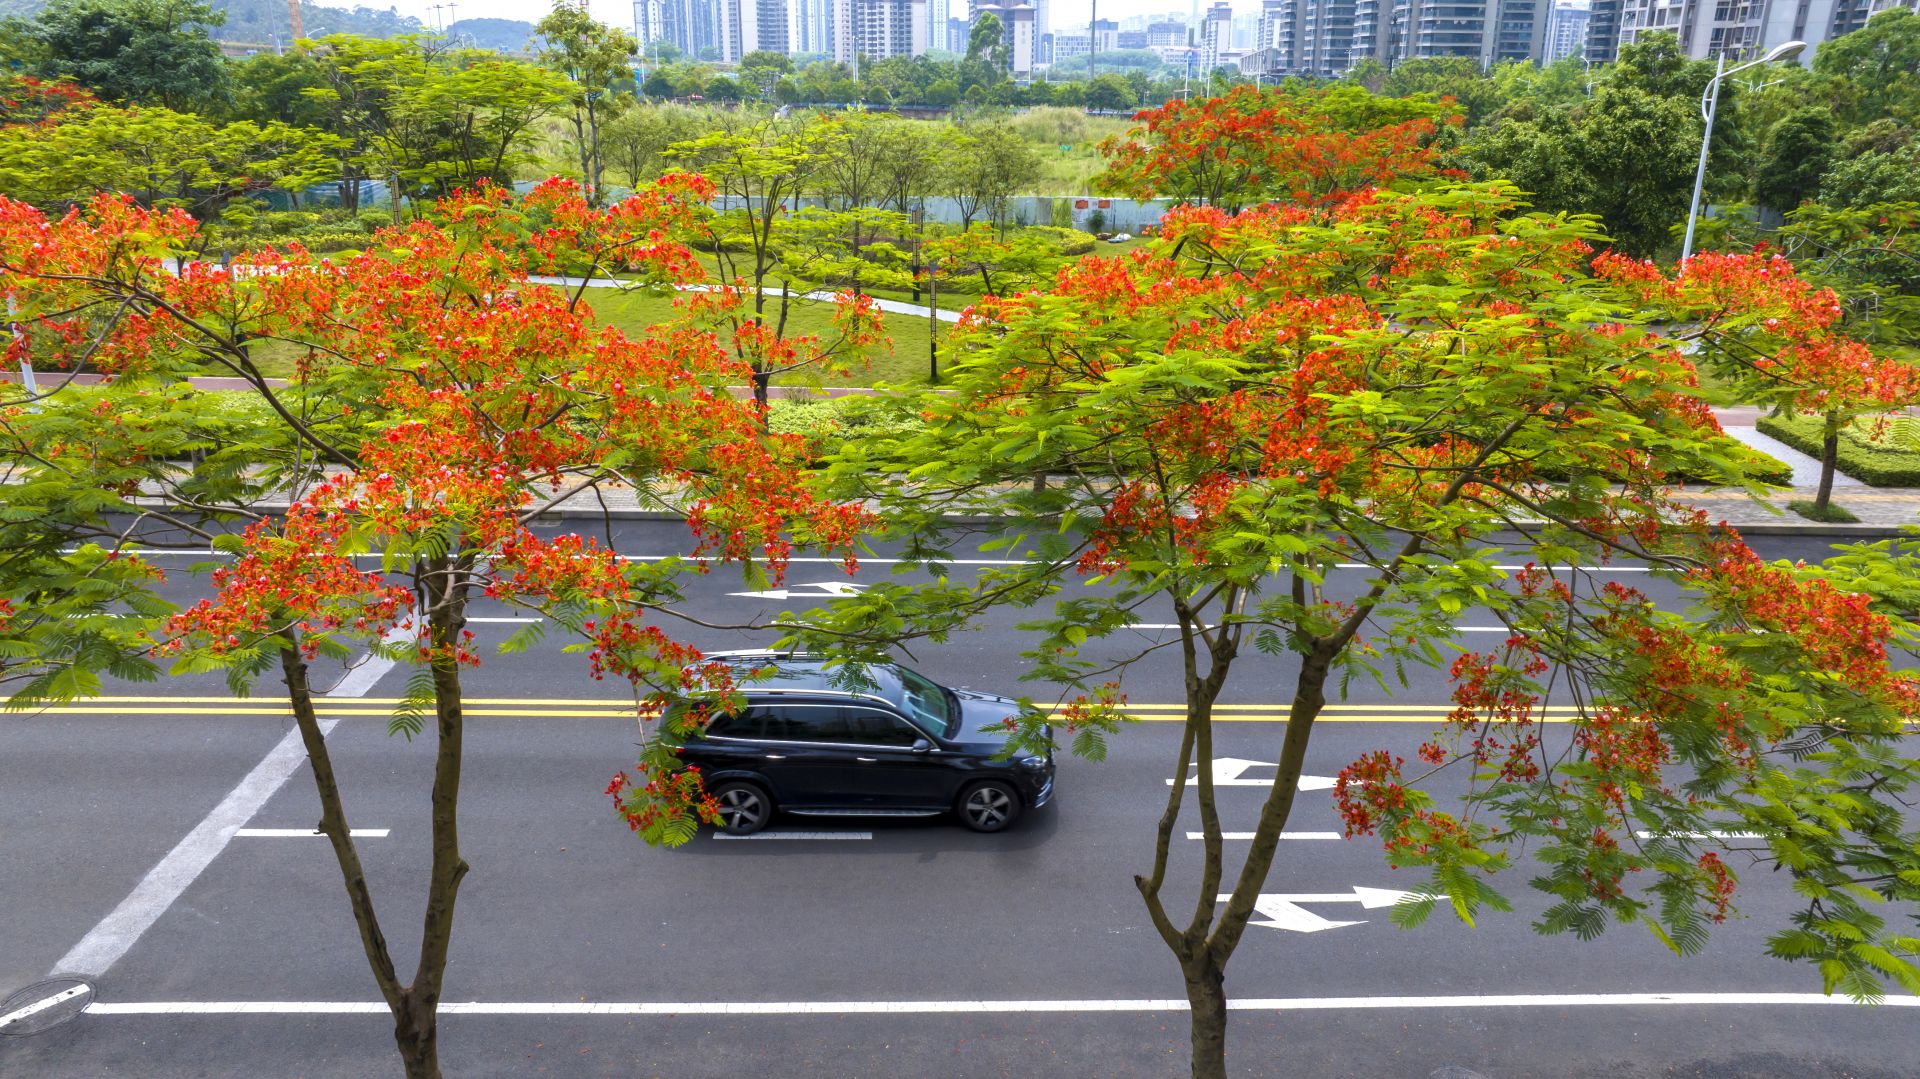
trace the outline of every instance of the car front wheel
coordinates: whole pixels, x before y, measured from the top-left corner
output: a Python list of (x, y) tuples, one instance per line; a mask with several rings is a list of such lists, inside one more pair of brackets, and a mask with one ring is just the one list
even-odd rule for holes
[(723, 783), (713, 791), (713, 797), (719, 808), (719, 827), (728, 834), (741, 836), (753, 834), (766, 826), (774, 813), (770, 797), (758, 785), (742, 782)]
[(1022, 807), (1018, 794), (1012, 787), (1004, 783), (993, 781), (980, 783), (970, 787), (962, 794), (959, 804), (959, 815), (963, 824), (971, 830), (983, 833), (998, 832), (1010, 826), (1020, 815)]

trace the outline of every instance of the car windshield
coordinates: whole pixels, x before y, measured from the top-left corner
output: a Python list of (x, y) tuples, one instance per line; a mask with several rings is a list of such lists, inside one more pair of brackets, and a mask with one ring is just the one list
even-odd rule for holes
[(914, 671), (901, 667), (897, 669), (901, 684), (899, 703), (913, 721), (938, 737), (945, 738), (952, 736), (955, 718), (948, 694), (941, 687)]

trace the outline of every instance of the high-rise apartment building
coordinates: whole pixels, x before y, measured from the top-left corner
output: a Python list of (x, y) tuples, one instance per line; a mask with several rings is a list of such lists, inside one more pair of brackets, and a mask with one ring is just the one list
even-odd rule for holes
[(1587, 3), (1582, 0), (1555, 0), (1551, 10), (1546, 47), (1541, 61), (1551, 63), (1567, 57), (1584, 57), (1591, 14)]
[[(923, 54), (935, 39), (927, 12), (928, 0), (828, 0), (827, 23), (823, 37), (827, 48), (823, 50), (836, 62), (854, 66), (864, 59), (870, 61)], [(768, 3), (795, 2), (791, 0), (761, 0)], [(944, 32), (940, 40), (944, 46)]]
[(1621, 14), (1624, 0), (1591, 0), (1587, 30), (1587, 39), (1583, 57), (1590, 63), (1610, 63), (1616, 61), (1619, 41)]
[(1232, 15), (1232, 3), (1221, 0), (1209, 8), (1201, 25), (1199, 45), (1201, 71), (1210, 72), (1225, 61), (1225, 55), (1230, 49), (1230, 27)]
[(993, 13), (1002, 25), (1002, 41), (1009, 49), (1009, 66), (1011, 74), (1017, 79), (1024, 80), (1030, 78), (1039, 60), (1039, 39), (1035, 32), (1036, 9), (1032, 3), (1010, 0), (1004, 3), (974, 1), (970, 13), (970, 24), (986, 13)]
[(1798, 57), (1800, 62), (1809, 65), (1820, 43), (1861, 28), (1874, 13), (1893, 7), (1911, 7), (1911, 0), (1593, 0), (1587, 59), (1596, 61), (1616, 59), (1618, 46), (1661, 31), (1675, 33), (1685, 54), (1698, 60), (1724, 56), (1734, 60), (1758, 56), (1787, 41), (1801, 40), (1812, 46)]
[(659, 40), (672, 44), (690, 57), (697, 57), (706, 49), (719, 46), (714, 0), (659, 0)]

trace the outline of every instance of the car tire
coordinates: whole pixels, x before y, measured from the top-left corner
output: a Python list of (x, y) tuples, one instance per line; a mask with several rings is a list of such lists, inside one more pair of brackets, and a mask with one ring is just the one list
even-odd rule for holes
[(714, 800), (719, 806), (720, 818), (717, 827), (727, 834), (739, 836), (751, 835), (766, 827), (773, 817), (774, 803), (764, 788), (752, 782), (733, 781), (720, 784), (711, 793)]
[(970, 830), (982, 833), (995, 833), (1006, 829), (1019, 819), (1022, 811), (1022, 802), (1016, 790), (1008, 784), (998, 781), (985, 781), (968, 786), (960, 795), (956, 805), (956, 811), (962, 823)]

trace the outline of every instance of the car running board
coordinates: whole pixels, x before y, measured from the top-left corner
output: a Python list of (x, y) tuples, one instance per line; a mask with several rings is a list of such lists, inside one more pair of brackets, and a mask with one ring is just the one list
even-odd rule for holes
[(797, 816), (838, 817), (928, 817), (940, 815), (943, 810), (888, 809), (875, 808), (871, 809), (794, 809), (786, 811)]

